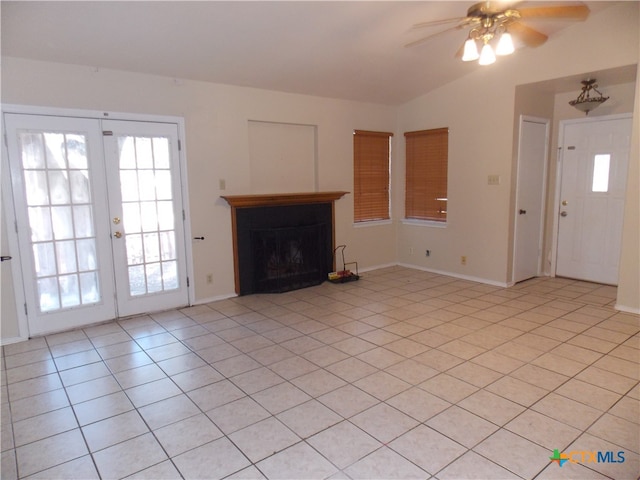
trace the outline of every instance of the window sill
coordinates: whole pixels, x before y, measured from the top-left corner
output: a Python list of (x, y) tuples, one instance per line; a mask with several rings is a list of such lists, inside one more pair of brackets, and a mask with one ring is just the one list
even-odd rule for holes
[(384, 220), (375, 220), (371, 221), (355, 222), (353, 224), (354, 228), (361, 228), (377, 226), (385, 225), (389, 225), (393, 223), (391, 219), (388, 219)]
[(422, 226), (438, 228), (446, 228), (448, 223), (443, 222), (427, 220), (409, 219), (404, 219), (400, 222), (404, 225), (409, 225)]

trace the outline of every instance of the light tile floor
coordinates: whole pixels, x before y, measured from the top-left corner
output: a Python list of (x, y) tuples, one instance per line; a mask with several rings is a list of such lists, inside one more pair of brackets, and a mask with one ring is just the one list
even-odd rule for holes
[[(189, 308), (131, 318), (6, 346), (2, 350), (2, 478), (291, 478), (558, 479), (636, 479), (640, 471), (639, 317), (614, 311), (615, 288), (564, 279), (537, 278), (505, 289), (399, 267), (365, 273), (360, 281), (339, 285), (328, 284), (284, 294), (247, 296)], [(549, 460), (555, 449), (579, 462), (560, 465)]]

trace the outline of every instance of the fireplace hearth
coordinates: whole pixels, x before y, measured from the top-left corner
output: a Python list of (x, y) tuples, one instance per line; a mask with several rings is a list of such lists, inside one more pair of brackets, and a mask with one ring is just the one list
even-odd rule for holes
[(278, 293), (319, 284), (326, 280), (328, 273), (334, 270), (333, 259), (334, 237), (334, 202), (348, 192), (321, 192), (317, 193), (267, 195), (223, 196), (225, 200), (231, 205), (236, 293), (243, 295), (254, 293)]

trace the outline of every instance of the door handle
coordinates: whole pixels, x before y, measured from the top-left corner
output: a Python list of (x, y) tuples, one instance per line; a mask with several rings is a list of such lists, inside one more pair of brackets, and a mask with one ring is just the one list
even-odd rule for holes
[(116, 231), (114, 234), (115, 239), (116, 238), (120, 238), (122, 237), (122, 233), (120, 231)]
[(0, 260), (1, 262), (8, 261), (12, 259), (12, 256), (8, 256), (9, 255), (5, 256), (0, 256)]
[(527, 213), (526, 210), (522, 209), (519, 209), (519, 214), (522, 215)]
[(559, 214), (563, 217), (565, 217), (569, 214), (565, 211), (563, 211)]

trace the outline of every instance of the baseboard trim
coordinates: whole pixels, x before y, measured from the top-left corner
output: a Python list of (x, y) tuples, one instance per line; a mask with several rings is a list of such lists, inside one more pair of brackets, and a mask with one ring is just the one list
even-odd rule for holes
[(633, 314), (640, 315), (640, 308), (634, 307), (629, 307), (624, 305), (616, 304), (614, 306), (615, 310), (621, 311), (621, 312)]
[(28, 337), (24, 336), (20, 336), (16, 337), (4, 338), (0, 339), (0, 346), (5, 346), (10, 344), (22, 342), (28, 340)]
[(199, 299), (193, 302), (192, 306), (202, 305), (231, 298), (239, 297), (236, 293), (230, 293), (228, 294), (224, 294), (212, 297), (205, 298), (203, 299)]
[(514, 285), (512, 282), (500, 282), (488, 279), (466, 275), (462, 275), (462, 274), (423, 267), (410, 264), (400, 263), (396, 264), (400, 266), (428, 272), (451, 277), (475, 282), (502, 288), (507, 288)]

